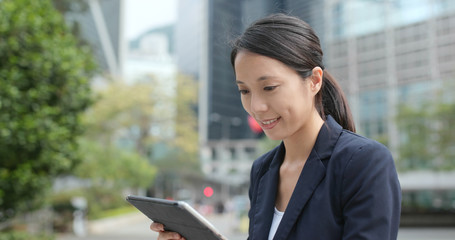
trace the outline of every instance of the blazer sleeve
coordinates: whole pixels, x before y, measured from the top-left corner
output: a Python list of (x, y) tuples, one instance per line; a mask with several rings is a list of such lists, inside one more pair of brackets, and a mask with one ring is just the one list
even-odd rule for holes
[(356, 150), (347, 163), (344, 171), (341, 194), (341, 201), (344, 221), (343, 240), (351, 239), (386, 240), (396, 240), (399, 226), (401, 206), (401, 190), (393, 158), (386, 147), (376, 142), (370, 142)]

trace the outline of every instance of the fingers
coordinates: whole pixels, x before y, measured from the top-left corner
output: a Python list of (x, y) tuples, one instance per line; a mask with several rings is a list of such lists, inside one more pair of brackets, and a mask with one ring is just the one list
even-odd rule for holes
[(153, 231), (158, 232), (163, 232), (164, 230), (164, 225), (159, 223), (154, 222), (150, 225), (150, 229)]
[(164, 225), (162, 224), (153, 222), (150, 226), (150, 228), (151, 230), (159, 233), (158, 240), (186, 240), (180, 234), (173, 232), (168, 232), (164, 230)]
[(180, 234), (173, 232), (160, 232), (158, 238), (158, 240), (185, 240)]

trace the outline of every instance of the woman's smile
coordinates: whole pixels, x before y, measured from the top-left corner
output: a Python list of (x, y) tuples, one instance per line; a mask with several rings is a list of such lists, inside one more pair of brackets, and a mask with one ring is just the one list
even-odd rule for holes
[(264, 130), (268, 130), (273, 128), (274, 127), (278, 124), (280, 119), (282, 118), (280, 117), (276, 118), (267, 120), (258, 120), (258, 121), (260, 125)]

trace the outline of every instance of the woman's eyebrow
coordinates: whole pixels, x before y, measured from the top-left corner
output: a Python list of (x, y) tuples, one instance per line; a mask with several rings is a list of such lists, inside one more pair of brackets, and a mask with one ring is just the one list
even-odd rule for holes
[[(257, 81), (264, 81), (264, 80), (276, 78), (275, 76), (271, 76), (265, 75), (266, 76), (262, 76), (257, 79)], [(236, 83), (239, 84), (245, 84), (245, 83), (239, 80), (236, 80)]]
[(273, 78), (276, 78), (273, 76), (264, 75), (266, 76), (262, 76), (257, 79), (257, 81), (262, 81)]

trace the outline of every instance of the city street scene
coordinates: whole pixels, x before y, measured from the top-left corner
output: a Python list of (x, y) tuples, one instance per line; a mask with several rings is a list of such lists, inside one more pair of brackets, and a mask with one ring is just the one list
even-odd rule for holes
[[(0, 0), (0, 240), (134, 240), (157, 239), (159, 234), (150, 228), (152, 221), (126, 200), (129, 195), (186, 202), (209, 221), (228, 239), (313, 239), (322, 236), (328, 239), (361, 239), (371, 236), (381, 240), (455, 240), (455, 47), (455, 1), (447, 0), (64, 0)], [(169, 211), (159, 208), (159, 214), (166, 215)], [(250, 234), (249, 220), (255, 223)]]

